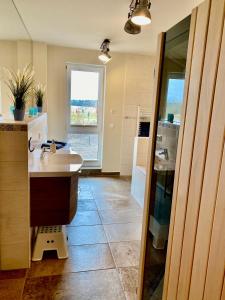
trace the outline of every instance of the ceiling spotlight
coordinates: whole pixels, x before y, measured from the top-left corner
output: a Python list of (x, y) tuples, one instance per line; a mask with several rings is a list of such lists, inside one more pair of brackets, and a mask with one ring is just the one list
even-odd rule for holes
[(135, 24), (140, 26), (145, 25), (147, 25), (151, 23), (151, 15), (149, 9), (150, 11), (151, 2), (148, 0), (140, 0), (136, 2), (134, 11), (131, 17), (131, 21)]
[(102, 44), (100, 48), (101, 50), (101, 52), (99, 56), (98, 55), (99, 60), (101, 60), (104, 64), (108, 63), (111, 59), (111, 57), (109, 53), (110, 49), (109, 50), (109, 45), (111, 41), (109, 39), (105, 39)]
[(132, 13), (131, 11), (128, 15), (128, 19), (124, 27), (124, 29), (127, 33), (132, 34), (139, 34), (141, 31), (141, 26), (135, 24), (131, 21), (131, 17)]

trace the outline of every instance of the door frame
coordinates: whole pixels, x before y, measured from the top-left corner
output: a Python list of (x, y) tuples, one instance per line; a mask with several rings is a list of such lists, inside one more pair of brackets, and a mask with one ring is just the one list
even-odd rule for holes
[(154, 73), (154, 82), (152, 114), (150, 130), (150, 141), (148, 148), (148, 155), (146, 175), (144, 204), (143, 215), (142, 233), (141, 240), (140, 263), (139, 267), (138, 284), (138, 300), (142, 300), (143, 293), (144, 275), (146, 254), (147, 248), (147, 237), (149, 225), (150, 200), (151, 185), (152, 179), (151, 181), (155, 154), (155, 146), (153, 141), (156, 139), (157, 123), (158, 107), (161, 83), (162, 72), (163, 56), (165, 44), (165, 34), (163, 31), (158, 37), (157, 55)]
[[(87, 64), (67, 62), (66, 64), (67, 94), (67, 100), (66, 128), (67, 133), (73, 133), (73, 129), (72, 131), (71, 128), (76, 127), (76, 133), (91, 134), (98, 133), (98, 153), (97, 160), (84, 160), (83, 168), (98, 169), (102, 168), (103, 141), (104, 127), (104, 113), (105, 91), (105, 75), (106, 69), (104, 65)], [(97, 126), (89, 125), (79, 126), (73, 125), (71, 127), (70, 120), (71, 107), (70, 102), (71, 80), (71, 70), (93, 72), (99, 72), (99, 95), (97, 113)]]
[[(159, 105), (159, 98), (162, 78), (163, 56), (165, 45), (166, 32), (162, 32), (158, 37), (157, 57), (156, 58), (155, 72), (153, 96), (152, 115), (150, 134), (150, 141), (148, 149), (148, 157), (146, 174), (145, 197), (144, 202), (143, 219), (141, 243), (140, 263), (138, 281), (138, 300), (143, 299), (144, 277), (145, 264), (147, 248), (147, 236), (149, 225), (149, 214), (151, 202), (151, 193), (152, 175), (155, 153), (155, 141), (157, 130), (157, 120)], [(173, 234), (174, 228), (176, 204), (176, 188), (178, 182), (182, 148), (184, 126), (185, 122), (187, 102), (187, 98), (189, 87), (192, 53), (194, 42), (195, 27), (197, 15), (197, 8), (192, 11), (187, 58), (186, 67), (185, 85), (181, 127), (180, 127), (178, 143), (176, 164), (175, 171), (174, 188), (171, 212), (168, 242), (166, 263), (164, 279), (163, 294), (163, 299), (167, 299), (167, 292), (169, 272)]]

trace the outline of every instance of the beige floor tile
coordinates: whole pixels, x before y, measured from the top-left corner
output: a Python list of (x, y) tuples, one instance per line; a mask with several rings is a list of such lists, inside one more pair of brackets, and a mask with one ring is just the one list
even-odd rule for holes
[[(69, 258), (65, 260), (59, 260), (51, 253), (45, 255), (45, 259), (40, 262), (33, 263), (26, 282), (23, 298), (25, 300), (39, 299), (70, 300), (103, 300), (107, 299), (114, 300), (136, 300), (137, 276), (137, 267), (139, 259), (139, 253), (141, 233), (141, 215), (142, 211), (139, 206), (130, 194), (130, 180), (125, 178), (93, 177), (83, 177), (79, 179), (79, 191), (78, 210), (75, 218), (67, 229), (68, 234), (69, 254)], [(104, 225), (99, 225), (103, 219)], [(110, 246), (106, 241), (110, 241)]]
[(25, 278), (21, 279), (21, 278), (17, 279), (4, 279), (0, 280), (0, 299), (5, 300), (20, 300), (22, 295), (23, 290), (25, 281)]
[(104, 225), (104, 229), (106, 233), (108, 241), (111, 242), (118, 242), (125, 241), (140, 240), (141, 238), (141, 230), (142, 224), (140, 223), (130, 223), (126, 224), (116, 224)]
[(94, 270), (115, 268), (115, 266), (111, 252), (108, 244), (94, 244), (96, 245), (91, 245), (73, 246), (69, 247), (69, 258), (64, 260), (58, 260), (56, 257), (56, 253), (53, 257), (52, 253), (48, 255), (42, 261), (38, 262), (33, 262), (29, 271), (28, 277), (39, 277), (46, 276), (59, 275), (72, 272), (77, 272)]
[(115, 263), (117, 267), (124, 267), (139, 266), (140, 250), (140, 241), (130, 241), (128, 242), (110, 243), (110, 247)]
[(96, 200), (101, 199), (105, 200), (106, 199), (124, 200), (132, 199), (132, 197), (129, 190), (127, 191), (121, 190), (123, 191), (114, 191), (110, 190), (106, 191), (102, 191), (98, 190), (100, 191), (93, 192), (94, 199)]
[(77, 210), (80, 211), (96, 211), (97, 209), (97, 207), (95, 201), (91, 199), (79, 199), (77, 205)]
[(118, 270), (119, 274), (126, 297), (127, 300), (136, 300), (137, 298), (138, 279), (138, 268), (134, 267), (130, 267), (128, 268), (119, 268)]
[(130, 197), (118, 198), (111, 199), (113, 198), (103, 198), (99, 197), (101, 198), (95, 198), (95, 200), (98, 210), (117, 209), (140, 209), (140, 207), (138, 203), (133, 199)]
[(78, 195), (78, 199), (93, 199), (93, 195), (91, 191), (87, 190), (79, 190)]
[(104, 300), (108, 299), (113, 300), (124, 300), (125, 298), (124, 294), (119, 278), (117, 271), (114, 268), (109, 270), (103, 270), (84, 272), (67, 274), (63, 276), (40, 277), (36, 278), (31, 278), (27, 279), (24, 290), (23, 300), (42, 299), (52, 299), (57, 300), (61, 299), (72, 300)]
[(122, 192), (120, 193), (127, 191), (125, 192), (130, 192), (130, 187), (131, 185), (129, 180), (121, 179), (123, 178), (107, 177), (101, 177), (97, 178), (92, 178), (90, 185), (94, 193), (111, 192)]
[(140, 209), (113, 209), (109, 210), (103, 210), (99, 211), (100, 216), (103, 224), (125, 223), (135, 223), (142, 222), (142, 210)]
[(73, 226), (98, 225), (102, 223), (98, 213), (97, 211), (78, 211), (69, 226)]
[(107, 241), (105, 233), (102, 225), (95, 225), (93, 226), (82, 226), (72, 227), (68, 227), (67, 231), (68, 233), (68, 244), (71, 245), (79, 245), (90, 244), (103, 243), (107, 243)]

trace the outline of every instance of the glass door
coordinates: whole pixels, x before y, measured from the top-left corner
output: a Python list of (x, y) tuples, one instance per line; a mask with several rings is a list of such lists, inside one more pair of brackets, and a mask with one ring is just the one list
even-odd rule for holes
[(162, 68), (162, 76), (160, 84), (160, 96), (159, 101), (156, 139), (154, 142), (155, 155), (152, 173), (150, 199), (150, 204), (148, 226), (148, 232), (146, 244), (146, 251), (144, 275), (143, 295), (143, 299), (150, 300), (161, 300), (162, 296), (167, 249), (167, 244), (169, 231), (171, 207), (172, 203), (176, 158), (183, 100), (184, 96), (185, 77), (187, 53), (189, 40), (189, 35), (191, 16), (187, 18), (168, 31), (165, 37), (165, 44)]
[(102, 148), (103, 114), (104, 81), (104, 66), (73, 64), (67, 64), (68, 94), (69, 98), (68, 105), (68, 142), (70, 145), (72, 150), (78, 153), (83, 157), (84, 163), (84, 167), (91, 168), (101, 168), (102, 158)]

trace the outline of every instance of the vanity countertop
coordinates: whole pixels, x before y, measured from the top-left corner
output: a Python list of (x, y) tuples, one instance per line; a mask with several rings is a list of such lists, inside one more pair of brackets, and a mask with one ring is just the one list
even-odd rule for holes
[(29, 176), (32, 177), (68, 177), (78, 173), (82, 166), (83, 161), (80, 155), (70, 150), (59, 150), (54, 154), (49, 152), (45, 152), (43, 158), (41, 158), (41, 150), (35, 150), (34, 152), (30, 153), (29, 158)]
[(0, 129), (4, 131), (5, 130), (10, 127), (11, 129), (11, 127), (15, 129), (15, 131), (22, 130), (22, 132), (24, 128), (26, 131), (28, 127), (29, 129), (37, 122), (44, 118), (47, 118), (47, 113), (42, 113), (35, 116), (31, 117), (30, 117), (26, 114), (23, 121), (15, 121), (13, 117), (10, 117), (7, 115), (0, 116)]

